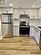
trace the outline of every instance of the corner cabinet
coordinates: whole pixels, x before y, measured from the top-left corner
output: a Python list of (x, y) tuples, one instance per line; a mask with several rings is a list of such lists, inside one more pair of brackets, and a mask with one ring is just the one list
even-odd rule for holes
[(33, 26), (30, 26), (30, 36), (32, 36), (36, 41), (39, 46), (40, 38), (40, 31), (37, 27)]

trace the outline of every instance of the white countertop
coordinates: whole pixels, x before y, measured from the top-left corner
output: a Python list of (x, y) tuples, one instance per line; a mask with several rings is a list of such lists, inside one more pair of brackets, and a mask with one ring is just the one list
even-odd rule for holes
[[(37, 28), (38, 30), (41, 31), (41, 29), (40, 28), (38, 28), (38, 26), (31, 26)], [(41, 27), (40, 25), (39, 27)]]

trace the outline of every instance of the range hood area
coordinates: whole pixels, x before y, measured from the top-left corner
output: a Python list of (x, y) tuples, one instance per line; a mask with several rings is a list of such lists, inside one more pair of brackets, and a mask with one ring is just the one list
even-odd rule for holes
[(20, 16), (20, 26), (28, 26), (29, 24), (29, 17), (30, 19), (29, 15), (24, 13), (25, 14), (20, 14), (19, 18)]
[(19, 33), (21, 35), (29, 35), (30, 31), (29, 21), (29, 17), (28, 14), (20, 14), (20, 22)]
[[(29, 19), (28, 14), (21, 14), (20, 14), (18, 19), (18, 17), (14, 18), (13, 23), (13, 31), (14, 29), (13, 34), (14, 36), (25, 35), (23, 34), (28, 35), (29, 35), (30, 25), (29, 24)], [(24, 33), (21, 32), (25, 31), (24, 32)], [(28, 28), (29, 30), (27, 30)], [(26, 32), (27, 31), (27, 34)]]

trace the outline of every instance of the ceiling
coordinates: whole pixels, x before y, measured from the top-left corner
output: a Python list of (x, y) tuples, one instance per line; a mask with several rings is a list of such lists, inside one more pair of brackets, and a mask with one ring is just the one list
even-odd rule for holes
[(14, 8), (21, 8), (19, 7), (24, 8), (37, 8), (41, 6), (41, 0), (4, 0), (4, 6), (10, 6), (10, 4), (12, 4)]

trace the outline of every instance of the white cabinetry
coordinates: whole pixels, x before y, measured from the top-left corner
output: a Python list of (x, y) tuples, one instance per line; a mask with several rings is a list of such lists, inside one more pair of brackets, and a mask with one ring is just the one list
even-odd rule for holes
[(13, 35), (15, 36), (19, 36), (19, 27), (20, 23), (19, 20), (16, 19), (16, 21), (14, 18), (13, 23)]
[(30, 36), (34, 36), (34, 27), (30, 26)]
[(19, 36), (19, 26), (13, 26), (13, 35), (15, 36)]
[(2, 11), (2, 13), (13, 13), (13, 8), (9, 7), (5, 7), (5, 9), (3, 6)]
[(20, 20), (18, 19), (13, 19), (13, 26), (19, 26), (20, 24)]
[(34, 36), (33, 36), (39, 45), (40, 37), (40, 30), (34, 27)]
[(18, 19), (20, 14), (19, 15), (19, 10), (14, 10), (14, 18)]
[(30, 36), (33, 36), (34, 38), (37, 42), (39, 45), (40, 37), (40, 31), (37, 27), (31, 26), (30, 29)]

